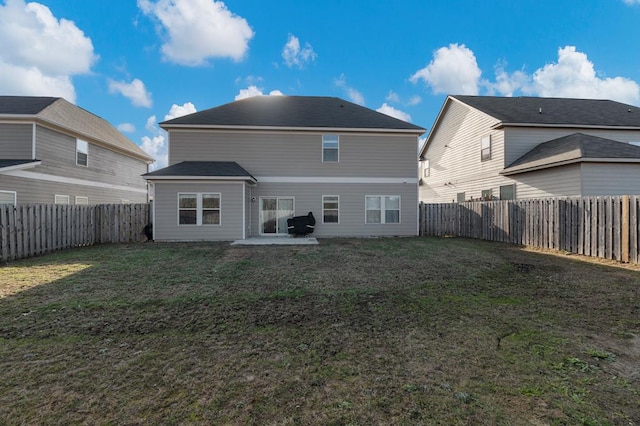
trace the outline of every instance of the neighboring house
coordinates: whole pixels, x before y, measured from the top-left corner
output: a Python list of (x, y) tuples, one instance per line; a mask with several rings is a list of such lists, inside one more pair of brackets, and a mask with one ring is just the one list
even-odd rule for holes
[(596, 100), (528, 97), (448, 96), (420, 153), (420, 200), (424, 202), (449, 202), (474, 200), (519, 199), (564, 196), (598, 196), (632, 194), (640, 194), (640, 108), (608, 100)]
[(154, 160), (136, 145), (103, 119), (60, 98), (52, 97), (0, 96), (0, 204), (62, 203), (70, 204), (132, 203), (147, 202), (146, 181), (140, 176), (148, 171), (148, 165)]
[(417, 213), (418, 195), (415, 154), (418, 136), (425, 132), (422, 128), (338, 98), (291, 96), (256, 96), (160, 123), (169, 134), (168, 167), (145, 175), (151, 186), (154, 199), (154, 239), (159, 240), (229, 240), (260, 236), (287, 235), (287, 218), (312, 213), (316, 217), (315, 236), (400, 236), (417, 235)]

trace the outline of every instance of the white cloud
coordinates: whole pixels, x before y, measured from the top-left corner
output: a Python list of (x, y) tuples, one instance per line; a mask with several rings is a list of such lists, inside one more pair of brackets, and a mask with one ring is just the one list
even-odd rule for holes
[[(140, 146), (147, 154), (153, 157), (157, 161), (149, 168), (153, 170), (166, 167), (168, 163), (168, 149), (166, 136), (166, 132), (159, 127), (156, 115), (151, 115), (147, 120), (145, 124), (145, 128), (151, 135), (142, 137)], [(196, 112), (198, 111), (192, 102), (186, 102), (182, 105), (173, 104), (164, 116), (165, 121)]]
[(26, 3), (22, 0), (6, 0), (5, 4), (0, 6), (0, 80), (0, 92), (21, 95), (38, 95), (61, 96), (72, 102), (77, 98), (71, 78), (76, 75), (89, 73), (97, 57), (94, 53), (92, 42), (72, 21), (56, 18), (48, 7), (36, 2)]
[(151, 93), (147, 91), (144, 83), (140, 79), (135, 79), (128, 83), (120, 81), (109, 80), (109, 89), (110, 93), (119, 93), (130, 100), (134, 106), (151, 107), (152, 105)]
[[(235, 98), (236, 102), (238, 100), (244, 99), (255, 96), (264, 96), (263, 90), (254, 85), (250, 85), (247, 89), (241, 89), (238, 94)], [(280, 90), (271, 90), (268, 95), (271, 96), (285, 96)]]
[(135, 125), (131, 123), (122, 123), (117, 125), (117, 129), (121, 132), (128, 133), (134, 133), (136, 130)]
[(481, 71), (477, 63), (474, 53), (463, 44), (459, 45), (455, 43), (446, 47), (442, 47), (435, 52), (432, 61), (424, 68), (419, 70), (410, 77), (411, 82), (416, 83), (421, 80), (431, 87), (434, 93), (477, 95), (479, 91), (478, 87), (480, 81)]
[(248, 43), (255, 34), (245, 19), (232, 13), (222, 1), (208, 0), (138, 0), (137, 5), (143, 13), (158, 20), (161, 25), (165, 41), (161, 49), (165, 59), (182, 65), (195, 66), (206, 64), (207, 59), (216, 57), (229, 58), (239, 62), (245, 56), (248, 50)]
[(298, 38), (291, 34), (289, 34), (287, 43), (285, 45), (282, 52), (282, 58), (284, 59), (284, 63), (290, 68), (295, 67), (302, 69), (306, 64), (315, 60), (317, 56), (312, 47), (309, 43), (306, 43), (302, 49)]
[(414, 106), (419, 104), (422, 102), (422, 98), (418, 95), (415, 95), (411, 97), (407, 103), (408, 106)]
[(197, 112), (197, 110), (193, 103), (187, 102), (182, 105), (173, 104), (168, 113), (164, 117), (164, 121), (169, 120), (180, 117)]
[(551, 97), (600, 98), (635, 104), (640, 102), (640, 85), (636, 82), (623, 77), (601, 78), (596, 75), (594, 64), (590, 61), (585, 53), (577, 52), (575, 46), (567, 46), (558, 50), (558, 62), (546, 65), (533, 73), (533, 91), (540, 96)]
[(141, 148), (149, 155), (156, 160), (150, 167), (150, 169), (154, 170), (166, 167), (168, 163), (168, 154), (167, 150), (166, 139), (164, 135), (150, 136), (143, 136), (141, 140), (142, 140)]
[(400, 98), (398, 94), (392, 91), (389, 91), (388, 96), (387, 94), (386, 100), (390, 102), (398, 103), (400, 102)]
[(640, 0), (623, 0), (625, 4), (630, 5), (640, 4)]
[(409, 114), (399, 110), (389, 105), (385, 102), (376, 111), (390, 116), (407, 122), (411, 122), (411, 117)]
[(345, 74), (341, 74), (341, 76), (333, 81), (335, 85), (343, 90), (349, 99), (351, 101), (357, 104), (365, 106), (365, 99), (363, 94), (354, 88), (347, 85)]

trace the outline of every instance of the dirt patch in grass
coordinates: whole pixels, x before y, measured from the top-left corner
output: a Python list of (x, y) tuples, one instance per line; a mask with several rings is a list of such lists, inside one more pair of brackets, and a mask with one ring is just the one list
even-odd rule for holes
[(0, 424), (48, 423), (135, 424), (142, 423), (245, 424), (640, 424), (639, 338), (640, 334), (640, 273), (636, 269), (586, 261), (576, 256), (561, 256), (500, 244), (461, 239), (392, 238), (388, 239), (322, 240), (319, 246), (279, 247), (232, 247), (227, 244), (150, 244), (92, 247), (18, 262), (0, 269)]

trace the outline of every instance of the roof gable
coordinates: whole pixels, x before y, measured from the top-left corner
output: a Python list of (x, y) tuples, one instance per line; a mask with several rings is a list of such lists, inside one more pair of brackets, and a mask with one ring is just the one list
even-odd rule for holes
[(594, 160), (628, 160), (640, 162), (640, 146), (633, 145), (617, 141), (580, 133), (576, 133), (543, 143), (538, 145), (505, 168), (501, 174), (509, 174), (537, 169), (547, 168), (574, 162)]
[(3, 115), (12, 117), (21, 116), (32, 117), (75, 133), (82, 138), (89, 138), (115, 149), (133, 156), (144, 161), (150, 162), (154, 160), (134, 143), (104, 119), (61, 98), (51, 97), (7, 96), (0, 96), (0, 120)]
[(514, 124), (587, 127), (627, 127), (640, 128), (640, 108), (633, 106), (609, 100), (558, 98), (526, 97), (461, 96), (456, 95), (451, 97), (500, 120), (503, 125)]
[(408, 131), (412, 133), (420, 134), (424, 132), (423, 128), (356, 104), (334, 97), (292, 96), (255, 96), (191, 114), (160, 123), (163, 128), (181, 127), (186, 126), (218, 127), (299, 128), (358, 129), (389, 130)]

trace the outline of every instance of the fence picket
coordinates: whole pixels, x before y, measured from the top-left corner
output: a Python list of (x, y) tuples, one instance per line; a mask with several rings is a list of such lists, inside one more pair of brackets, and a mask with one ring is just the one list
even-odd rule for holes
[(110, 242), (121, 242), (126, 243), (143, 241), (144, 237), (141, 231), (148, 222), (150, 208), (147, 203), (137, 205), (101, 205), (87, 206), (65, 205), (42, 205), (0, 206), (0, 261), (5, 262), (68, 248), (86, 246)]
[(439, 204), (420, 203), (420, 235), (438, 236), (449, 235), (506, 242), (565, 251), (590, 256), (617, 260), (625, 262), (640, 263), (640, 196), (615, 197), (554, 198), (535, 200), (512, 200)]

